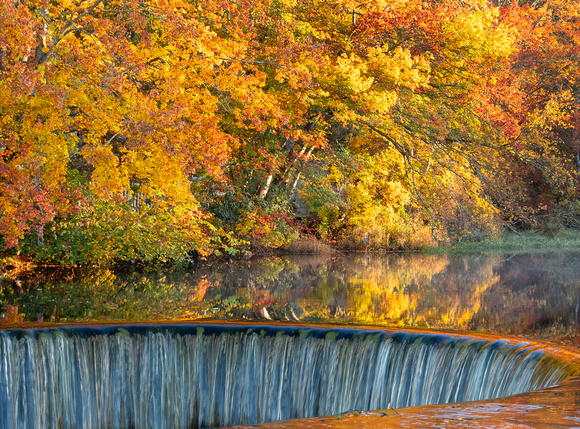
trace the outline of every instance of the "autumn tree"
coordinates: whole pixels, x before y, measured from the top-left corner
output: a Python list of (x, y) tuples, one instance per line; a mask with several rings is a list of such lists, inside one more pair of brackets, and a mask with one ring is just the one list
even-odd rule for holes
[(507, 192), (494, 181), (507, 155), (503, 147), (503, 136), (492, 121), (487, 94), (476, 91), (494, 71), (501, 69), (514, 49), (514, 38), (508, 25), (499, 21), (499, 9), (484, 2), (458, 3), (453, 2), (377, 1), (363, 3), (336, 1), (315, 3), (313, 14), (311, 5), (287, 3), (282, 17), (304, 33), (298, 34), (308, 45), (285, 43), (294, 54), (286, 57), (286, 70), (305, 70), (299, 83), (277, 71), (276, 76), (291, 85), (293, 91), (288, 97), (303, 123), (280, 147), (291, 147), (286, 161), (270, 174), (263, 190), (279, 179), (292, 187), (296, 182), (289, 173), (299, 177), (302, 157), (311, 158), (313, 152), (328, 145), (345, 146), (354, 136), (372, 133), (382, 142), (384, 149), (393, 148), (404, 158), (409, 186), (422, 206), (427, 210), (433, 226), (455, 230), (457, 236), (467, 233), (480, 221), (493, 215), (497, 209), (482, 195), (493, 192), (496, 201), (507, 202)]
[(580, 94), (580, 30), (578, 26), (580, 17), (576, 1), (556, 0), (539, 3), (511, 4), (502, 11), (502, 19), (518, 31), (517, 50), (512, 54), (509, 65), (502, 74), (504, 94), (496, 97), (499, 102), (502, 114), (511, 125), (504, 129), (517, 162), (516, 166), (528, 179), (523, 204), (530, 212), (540, 215), (540, 223), (545, 223), (559, 217), (561, 222), (570, 226), (579, 226), (578, 211), (580, 156), (578, 109)]
[(578, 12), (573, 0), (551, 0), (540, 5), (495, 5), (483, 0), (455, 1), (383, 0), (277, 1), (178, 0), (0, 1), (0, 233), (4, 246), (48, 258), (77, 262), (85, 260), (180, 258), (192, 253), (207, 254), (221, 247), (233, 251), (238, 239), (269, 246), (280, 246), (292, 232), (293, 202), (310, 194), (312, 212), (341, 228), (376, 223), (381, 216), (399, 223), (413, 215), (422, 226), (431, 225), (433, 238), (478, 239), (489, 233), (500, 220), (507, 224), (539, 213), (551, 203), (573, 214), (578, 201)]
[[(215, 9), (223, 16), (222, 3), (207, 2), (202, 6), (182, 1), (152, 2), (94, 0), (90, 2), (1, 2), (0, 7), (0, 92), (2, 164), (0, 169), (1, 205), (0, 232), (7, 247), (20, 247), (27, 236), (36, 236), (34, 245), (42, 250), (46, 240), (65, 236), (64, 249), (72, 245), (70, 236), (82, 232), (81, 241), (90, 242), (94, 249), (85, 249), (87, 258), (150, 258), (165, 254), (173, 256), (192, 250), (207, 252), (211, 247), (210, 238), (216, 235), (190, 189), (192, 178), (201, 173), (219, 177), (231, 151), (239, 143), (239, 136), (228, 132), (228, 127), (263, 129), (261, 121), (268, 113), (263, 74), (243, 72), (240, 62), (251, 45), (251, 34), (226, 37), (206, 24), (213, 21)], [(236, 5), (229, 5), (225, 12), (236, 9)], [(69, 255), (72, 260), (84, 257)]]

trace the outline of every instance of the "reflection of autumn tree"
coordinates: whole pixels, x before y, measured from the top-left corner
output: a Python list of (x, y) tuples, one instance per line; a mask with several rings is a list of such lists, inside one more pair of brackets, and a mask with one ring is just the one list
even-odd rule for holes
[(0, 305), (9, 310), (15, 321), (21, 313), (28, 320), (37, 320), (40, 314), (47, 321), (194, 319), (203, 318), (238, 319), (264, 319), (266, 310), (270, 319), (372, 324), (458, 329), (517, 334), (578, 336), (578, 309), (580, 305), (580, 267), (577, 263), (579, 255), (524, 255), (505, 258), (498, 256), (384, 255), (383, 254), (340, 255), (259, 258), (252, 261), (227, 261), (189, 271), (148, 272), (144, 271), (123, 272), (104, 269), (75, 269), (74, 278), (63, 279), (62, 275), (45, 274), (37, 279), (25, 278), (17, 287), (4, 279), (0, 289)]
[(74, 321), (115, 320), (143, 320), (170, 319), (180, 315), (203, 296), (193, 279), (181, 274), (176, 282), (170, 274), (133, 272), (126, 273), (105, 269), (96, 269), (86, 268), (77, 270), (68, 280), (55, 276), (47, 276), (37, 279), (33, 278), (26, 280), (26, 293), (17, 292), (5, 281), (0, 289), (0, 302), (18, 306), (20, 312), (28, 320), (35, 320), (41, 317), (46, 321), (56, 321), (61, 322)]
[[(299, 302), (306, 306), (311, 314), (318, 314), (329, 316), (335, 305), (343, 306), (344, 320), (356, 323), (368, 323), (407, 326), (419, 326), (467, 328), (473, 316), (480, 309), (481, 297), (497, 278), (493, 274), (493, 266), (496, 259), (488, 259), (469, 263), (465, 260), (457, 260), (439, 256), (408, 255), (392, 257), (374, 257), (366, 255), (356, 258), (341, 267), (331, 268), (327, 277), (321, 279), (314, 289), (314, 296), (307, 296)], [(328, 297), (329, 286), (336, 285), (331, 297)]]
[(496, 256), (476, 259), (470, 258), (460, 258), (452, 259), (446, 269), (433, 280), (434, 288), (439, 288), (446, 292), (437, 294), (439, 299), (434, 304), (431, 315), (435, 323), (439, 322), (439, 326), (445, 326), (461, 328), (470, 328), (473, 318), (481, 308), (482, 298), (494, 285), (498, 279), (494, 272), (494, 267), (500, 258)]
[(577, 346), (580, 325), (578, 309), (580, 305), (580, 266), (577, 262), (580, 255), (572, 254), (567, 257), (552, 254), (548, 255), (527, 255), (515, 256), (495, 267), (497, 278), (493, 293), (486, 294), (481, 309), (474, 317), (473, 326), (484, 326), (488, 325), (501, 327), (504, 332), (514, 333), (569, 334), (576, 337)]
[[(577, 263), (578, 255), (525, 255), (504, 259), (499, 256), (453, 257), (407, 255), (391, 257), (362, 256), (339, 265), (329, 266), (328, 274), (317, 282), (311, 294), (299, 301), (311, 316), (318, 316), (346, 322), (477, 330), (491, 332), (516, 334), (521, 333), (548, 335), (552, 334), (577, 336), (579, 323), (577, 310), (580, 300), (580, 268)], [(336, 312), (336, 305), (342, 306), (343, 312)]]

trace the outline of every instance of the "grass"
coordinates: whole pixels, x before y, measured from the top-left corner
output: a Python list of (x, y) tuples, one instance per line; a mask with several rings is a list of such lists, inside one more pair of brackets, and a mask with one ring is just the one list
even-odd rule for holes
[(287, 244), (279, 248), (279, 251), (292, 254), (331, 254), (336, 252), (334, 248), (328, 244), (321, 241), (313, 237), (306, 236), (302, 236), (292, 240)]
[(450, 248), (437, 249), (437, 252), (444, 251), (455, 253), (508, 253), (512, 254), (525, 253), (544, 253), (568, 251), (576, 251), (580, 252), (580, 230), (572, 229), (562, 229), (552, 234), (547, 235), (537, 231), (524, 231), (517, 233), (512, 232), (506, 233), (498, 237), (485, 240), (478, 242), (468, 242), (455, 244)]

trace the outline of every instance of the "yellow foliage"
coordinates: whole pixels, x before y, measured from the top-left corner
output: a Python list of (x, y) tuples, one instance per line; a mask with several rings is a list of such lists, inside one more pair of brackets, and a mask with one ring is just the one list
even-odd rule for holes
[[(347, 189), (347, 194), (350, 204), (348, 223), (359, 234), (371, 234), (367, 241), (375, 246), (388, 246), (402, 236), (406, 221), (405, 207), (411, 202), (411, 194), (406, 184), (403, 162), (400, 154), (393, 149), (388, 149), (373, 156), (363, 155), (357, 155), (362, 168), (352, 172), (349, 177), (351, 185)], [(361, 144), (355, 141), (355, 145)]]

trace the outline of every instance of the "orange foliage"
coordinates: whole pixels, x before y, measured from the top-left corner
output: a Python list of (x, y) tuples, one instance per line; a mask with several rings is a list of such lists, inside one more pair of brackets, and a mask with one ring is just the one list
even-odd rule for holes
[[(461, 206), (488, 213), (508, 208), (511, 195), (520, 192), (502, 172), (526, 166), (539, 169), (550, 190), (547, 200), (573, 202), (578, 196), (579, 145), (578, 141), (579, 11), (574, 0), (552, 0), (539, 7), (511, 5), (502, 9), (484, 0), (455, 1), (379, 0), (358, 3), (349, 0), (313, 1), (137, 0), (90, 1), (0, 0), (0, 235), (6, 248), (20, 248), (34, 237), (42, 249), (49, 224), (91, 219), (113, 225), (117, 222), (132, 235), (134, 242), (111, 244), (109, 231), (82, 229), (86, 240), (104, 244), (87, 253), (102, 259), (152, 257), (159, 254), (137, 241), (182, 243), (171, 251), (210, 253), (219, 241), (220, 225), (203, 210), (196, 181), (231, 182), (238, 162), (261, 171), (252, 190), (239, 187), (233, 192), (267, 198), (271, 187), (285, 185), (292, 195), (317, 149), (342, 146), (357, 134), (373, 133), (383, 147), (368, 148), (375, 153), (393, 147), (403, 158), (410, 190), (432, 215), (436, 214), (426, 196), (436, 187), (446, 196), (461, 188)], [(255, 166), (241, 152), (257, 154)], [(123, 245), (131, 248), (123, 252), (110, 250)], [(138, 228), (152, 230), (143, 236)], [(248, 203), (247, 220), (253, 207)]]

